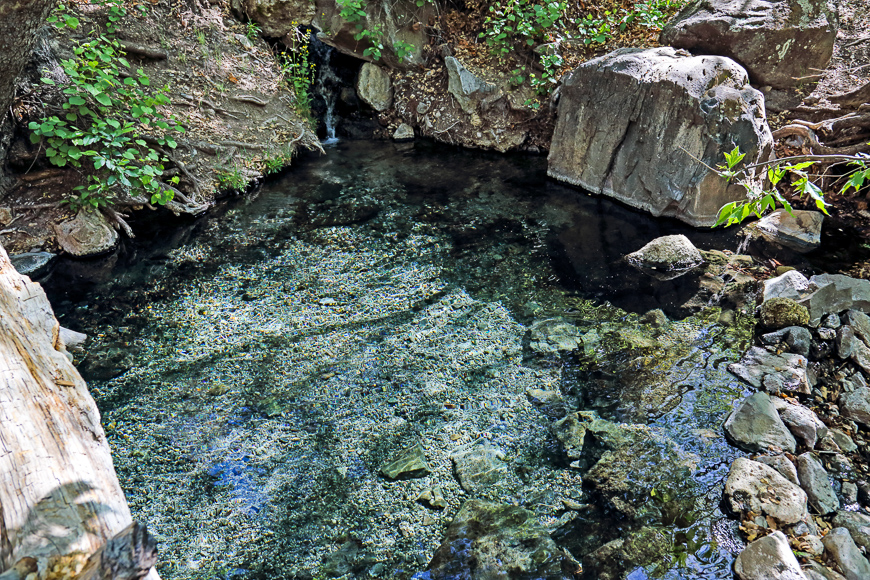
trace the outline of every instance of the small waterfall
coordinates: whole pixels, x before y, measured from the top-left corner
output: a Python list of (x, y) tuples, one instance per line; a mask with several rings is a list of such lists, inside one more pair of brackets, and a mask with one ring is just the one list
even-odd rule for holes
[(323, 145), (329, 145), (337, 142), (336, 131), (336, 116), (335, 107), (343, 82), (336, 74), (331, 65), (331, 60), (335, 49), (322, 42), (317, 38), (316, 33), (312, 32), (310, 44), (312, 56), (316, 64), (313, 97), (317, 102), (315, 108), (320, 115), (324, 126), (324, 136)]

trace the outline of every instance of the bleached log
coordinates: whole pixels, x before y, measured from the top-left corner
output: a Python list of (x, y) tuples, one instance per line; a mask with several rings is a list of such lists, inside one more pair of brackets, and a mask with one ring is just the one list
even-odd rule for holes
[[(5, 250), (0, 246), (0, 572), (8, 571), (25, 558), (35, 558), (42, 574), (63, 564), (78, 572), (98, 549), (132, 524), (131, 515), (116, 475), (98, 411), (85, 383), (67, 356), (57, 320), (41, 287), (13, 269)], [(152, 568), (149, 578), (158, 577)]]

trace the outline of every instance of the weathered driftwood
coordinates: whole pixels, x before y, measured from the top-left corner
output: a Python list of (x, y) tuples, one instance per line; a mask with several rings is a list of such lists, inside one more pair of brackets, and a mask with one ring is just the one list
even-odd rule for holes
[[(38, 561), (41, 574), (60, 578), (61, 568), (72, 578), (98, 549), (133, 523), (116, 475), (98, 411), (85, 383), (67, 356), (59, 325), (40, 286), (14, 270), (5, 251), (0, 246), (0, 572), (26, 568), (27, 557)], [(149, 578), (159, 578), (152, 568)]]

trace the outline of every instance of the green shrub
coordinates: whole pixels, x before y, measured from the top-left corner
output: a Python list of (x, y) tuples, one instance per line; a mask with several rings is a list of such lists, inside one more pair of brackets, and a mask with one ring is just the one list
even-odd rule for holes
[[(168, 87), (152, 90), (148, 77), (141, 68), (133, 70), (120, 44), (113, 36), (118, 22), (125, 13), (121, 0), (105, 0), (108, 10), (107, 34), (92, 31), (88, 40), (77, 44), (74, 50), (75, 58), (62, 61), (61, 65), (70, 82), (62, 89), (66, 99), (62, 106), (63, 113), (46, 116), (29, 124), (32, 142), (44, 144), (47, 158), (54, 166), (82, 168), (85, 162), (92, 166), (88, 172), (88, 184), (76, 187), (68, 202), (75, 207), (97, 208), (115, 201), (117, 191), (123, 191), (132, 196), (144, 195), (152, 203), (165, 204), (173, 198), (173, 191), (160, 183), (165, 159), (155, 147), (173, 149), (177, 145), (169, 133), (184, 130), (173, 118), (162, 115), (158, 107), (168, 104)], [(80, 22), (62, 5), (48, 20), (59, 28), (78, 28)], [(43, 77), (42, 82), (48, 85), (56, 85), (53, 80)]]

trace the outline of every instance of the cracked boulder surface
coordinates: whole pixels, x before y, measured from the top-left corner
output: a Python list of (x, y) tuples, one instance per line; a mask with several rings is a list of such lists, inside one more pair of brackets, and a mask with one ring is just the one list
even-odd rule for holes
[(744, 188), (728, 183), (709, 168), (723, 162), (724, 154), (738, 145), (749, 163), (768, 159), (772, 148), (772, 137), (766, 121), (762, 94), (749, 86), (745, 70), (730, 59), (719, 57), (695, 57), (672, 48), (622, 49), (580, 65), (564, 78), (559, 101), (556, 125), (548, 161), (549, 176), (616, 199), (657, 216), (673, 217), (698, 227), (714, 225), (721, 206), (746, 197)]

